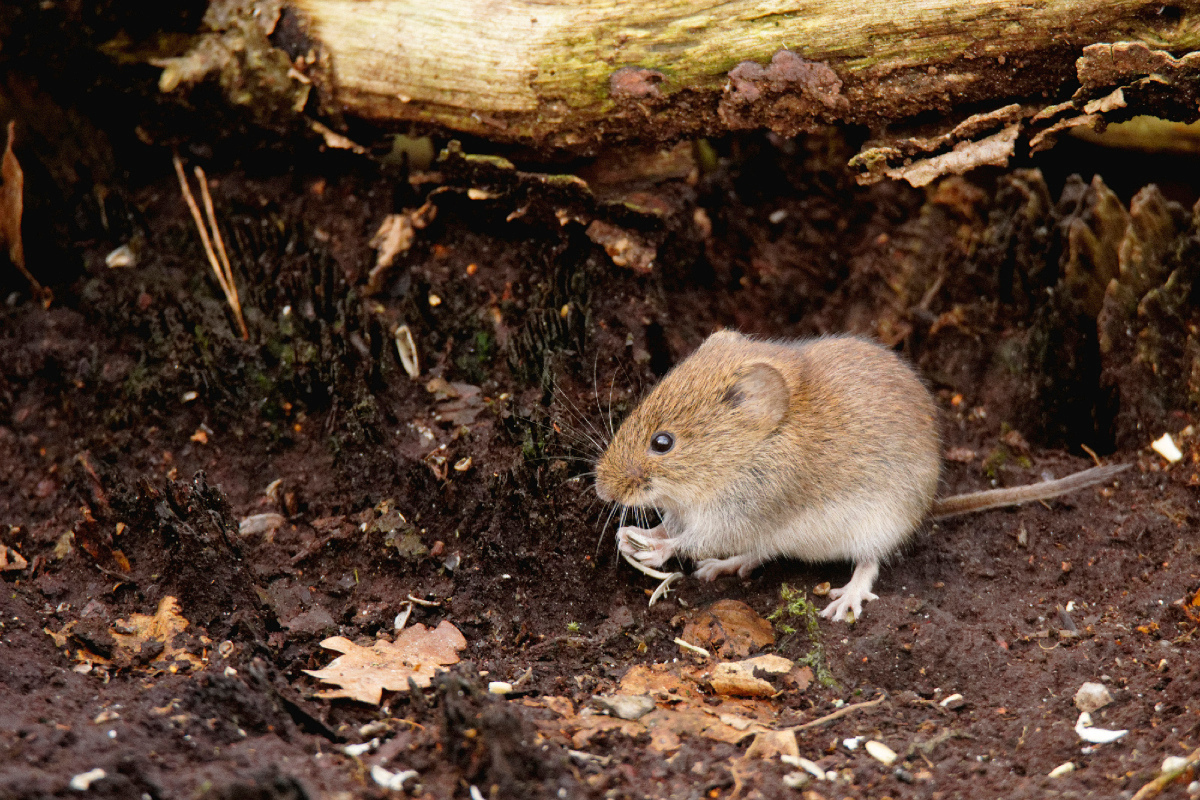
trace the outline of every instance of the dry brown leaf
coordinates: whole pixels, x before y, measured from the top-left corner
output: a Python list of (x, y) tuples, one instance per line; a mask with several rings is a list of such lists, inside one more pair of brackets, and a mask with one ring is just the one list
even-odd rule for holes
[(719, 664), (714, 668), (710, 681), (713, 690), (719, 694), (746, 697), (771, 697), (778, 693), (778, 689), (769, 681), (755, 676), (756, 671), (778, 676), (788, 675), (795, 666), (794, 661), (775, 655), (765, 655), (737, 662), (726, 662)]
[(771, 624), (760, 616), (748, 605), (740, 601), (723, 599), (706, 608), (684, 617), (686, 622), (682, 637), (690, 643), (710, 650), (715, 649), (721, 658), (744, 658), (754, 651), (773, 644), (775, 640)]
[(569, 727), (578, 728), (571, 738), (572, 746), (576, 749), (582, 749), (587, 746), (592, 738), (599, 734), (610, 731), (616, 731), (631, 738), (636, 738), (646, 732), (646, 727), (640, 722), (627, 721), (605, 715), (595, 716), (575, 719)]
[[(575, 714), (572, 704), (565, 698), (544, 698), (526, 701), (527, 705), (551, 709), (560, 716), (559, 720), (538, 720), (537, 727), (547, 735), (560, 734), (570, 738), (571, 745), (577, 749), (583, 748), (598, 734), (612, 733), (630, 737), (648, 736), (651, 749), (660, 752), (671, 752), (679, 747), (683, 738), (696, 737), (734, 744), (770, 729), (777, 720), (778, 709), (773, 704), (751, 699), (725, 699), (715, 706), (709, 705), (713, 700), (701, 690), (700, 684), (708, 679), (707, 670), (682, 663), (633, 666), (621, 681), (620, 691), (654, 696), (673, 705), (658, 708), (634, 722), (601, 715)], [(774, 656), (751, 660), (774, 674), (787, 673), (782, 667), (787, 660)]]
[(411, 247), (414, 237), (414, 228), (411, 218), (406, 214), (390, 214), (385, 217), (379, 228), (370, 241), (369, 246), (377, 250), (377, 258), (375, 270), (385, 269), (391, 266), (396, 256), (407, 251)]
[(745, 759), (773, 759), (783, 755), (796, 756), (800, 755), (795, 734), (793, 730), (784, 730), (780, 731), (759, 731), (745, 754)]
[(32, 291), (48, 308), (51, 298), (49, 291), (42, 287), (28, 270), (25, 263), (21, 225), (23, 214), (23, 171), (13, 151), (15, 132), (15, 121), (9, 121), (7, 128), (7, 142), (0, 163), (0, 177), (3, 181), (0, 191), (0, 246), (6, 246), (10, 260), (31, 285)]
[[(160, 602), (154, 615), (134, 614), (126, 620), (117, 620), (109, 629), (114, 645), (111, 657), (99, 656), (83, 645), (76, 650), (75, 657), (79, 661), (95, 664), (125, 666), (142, 661), (141, 654), (153, 642), (162, 643), (161, 651), (148, 663), (152, 667), (174, 669), (170, 666), (179, 661), (188, 662), (192, 668), (201, 668), (206, 659), (174, 644), (175, 637), (188, 628), (190, 623), (181, 615), (177, 599), (167, 595)], [(54, 639), (57, 647), (68, 647), (73, 644), (72, 633), (78, 621), (71, 621), (58, 632), (43, 630)], [(201, 634), (198, 638), (201, 644), (206, 645), (211, 641)]]
[(342, 688), (317, 692), (318, 696), (326, 699), (345, 698), (376, 705), (380, 704), (383, 690), (407, 692), (409, 677), (421, 688), (429, 686), (434, 675), (443, 667), (459, 662), (458, 652), (468, 644), (460, 631), (445, 619), (432, 631), (418, 622), (398, 634), (394, 642), (376, 641), (372, 648), (360, 647), (344, 637), (332, 637), (320, 642), (323, 647), (343, 654), (322, 670), (303, 670), (306, 674)]
[(6, 545), (0, 544), (0, 572), (7, 571), (20, 571), (25, 569), (28, 564), (27, 560), (16, 550)]
[[(181, 615), (178, 601), (172, 595), (162, 598), (154, 615), (134, 614), (127, 620), (117, 620), (112, 627), (112, 634), (119, 647), (132, 654), (139, 654), (144, 646), (153, 640), (164, 644), (163, 652), (151, 663), (168, 663), (181, 660), (190, 662), (194, 668), (203, 666), (203, 660), (199, 657), (173, 645), (174, 638), (189, 626), (189, 622)], [(201, 637), (201, 641), (208, 642), (207, 637)]]
[[(619, 690), (622, 694), (661, 696), (666, 694), (672, 699), (682, 700), (687, 699), (702, 699), (703, 694), (690, 678), (690, 669), (681, 663), (669, 664), (637, 665), (630, 668), (621, 679)], [(685, 680), (683, 676), (686, 669), (689, 673), (689, 679)]]
[(657, 709), (636, 722), (626, 721), (606, 716), (581, 717), (567, 721), (568, 725), (577, 729), (570, 740), (576, 749), (584, 748), (597, 734), (614, 731), (634, 739), (644, 734), (649, 736), (651, 749), (661, 753), (671, 752), (681, 746), (683, 737), (703, 738), (731, 744), (736, 744), (761, 730), (762, 726), (754, 725), (741, 730), (724, 722), (705, 708), (685, 706), (677, 709)]
[(586, 235), (594, 242), (603, 247), (615, 265), (628, 268), (640, 274), (647, 274), (652, 271), (657, 253), (656, 247), (639, 234), (596, 219), (586, 228)]

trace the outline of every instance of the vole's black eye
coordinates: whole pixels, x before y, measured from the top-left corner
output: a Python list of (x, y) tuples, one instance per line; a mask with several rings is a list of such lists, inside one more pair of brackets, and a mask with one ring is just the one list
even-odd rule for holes
[(654, 434), (651, 440), (650, 447), (651, 451), (657, 454), (664, 454), (668, 452), (673, 448), (675, 441), (673, 435), (665, 431), (661, 431)]

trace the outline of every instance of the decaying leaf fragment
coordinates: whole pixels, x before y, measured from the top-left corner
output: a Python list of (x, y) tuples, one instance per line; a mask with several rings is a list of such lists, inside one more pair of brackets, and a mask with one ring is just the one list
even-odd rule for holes
[(51, 293), (41, 285), (28, 270), (25, 263), (21, 226), (23, 214), (23, 198), (24, 178), (23, 171), (13, 152), (13, 144), (15, 133), (15, 121), (9, 121), (7, 128), (7, 141), (0, 163), (0, 178), (4, 182), (0, 188), (0, 246), (6, 247), (9, 260), (22, 274), (30, 284), (34, 296), (40, 298), (47, 308), (51, 300)]
[(27, 560), (16, 550), (6, 545), (0, 544), (0, 572), (9, 571), (20, 571), (25, 569), (28, 564)]
[[(112, 652), (104, 648), (107, 655), (97, 654), (94, 650), (101, 638), (94, 633), (85, 636), (77, 629), (79, 621), (72, 621), (57, 632), (45, 629), (59, 647), (78, 645), (74, 655), (79, 662), (121, 667), (142, 662), (154, 667), (174, 669), (175, 662), (186, 662), (193, 669), (201, 668), (207, 659), (186, 650), (175, 642), (177, 636), (185, 631), (191, 623), (181, 615), (178, 599), (167, 595), (160, 602), (154, 615), (133, 614), (126, 620), (117, 619), (105, 633)], [(207, 645), (211, 642), (205, 635), (198, 635), (200, 645)]]
[(620, 735), (634, 738), (646, 736), (651, 749), (661, 753), (669, 753), (679, 748), (685, 738), (701, 738), (735, 745), (754, 736), (749, 757), (771, 758), (780, 753), (797, 753), (793, 731), (778, 729), (779, 706), (774, 702), (751, 696), (714, 698), (705, 685), (717, 686), (714, 671), (730, 671), (762, 684), (772, 698), (781, 693), (768, 682), (754, 675), (755, 670), (780, 679), (788, 691), (803, 691), (808, 681), (792, 680), (797, 670), (803, 670), (811, 680), (811, 671), (779, 656), (769, 655), (731, 665), (722, 663), (714, 670), (680, 661), (666, 664), (635, 665), (628, 670), (613, 693), (651, 697), (657, 706), (635, 720), (603, 715), (577, 714), (569, 699), (548, 697), (524, 700), (525, 704), (550, 710), (559, 718), (540, 720), (538, 725), (543, 734), (559, 736), (574, 749), (584, 748), (598, 735)]
[(628, 268), (639, 274), (647, 274), (652, 271), (657, 253), (656, 247), (642, 236), (601, 220), (593, 220), (586, 230), (587, 236), (594, 242), (603, 247), (615, 265)]
[(362, 647), (343, 637), (331, 637), (320, 642), (323, 647), (343, 654), (322, 670), (303, 670), (306, 674), (342, 688), (317, 692), (318, 696), (327, 699), (345, 698), (375, 705), (380, 704), (383, 690), (407, 692), (409, 677), (421, 688), (429, 686), (433, 677), (441, 668), (459, 662), (458, 652), (466, 647), (466, 641), (458, 628), (444, 620), (432, 631), (419, 622), (401, 631), (393, 642), (377, 641), (372, 648)]
[(682, 638), (690, 643), (709, 649), (716, 649), (718, 655), (723, 659), (745, 657), (753, 651), (759, 650), (774, 643), (775, 639), (771, 624), (746, 604), (736, 600), (722, 599), (707, 608), (682, 616), (686, 620)]
[(722, 695), (749, 697), (772, 697), (780, 691), (769, 681), (755, 675), (755, 671), (774, 676), (783, 676), (791, 672), (795, 665), (791, 660), (775, 655), (764, 655), (736, 662), (726, 662), (717, 665), (713, 672), (710, 682), (714, 691)]

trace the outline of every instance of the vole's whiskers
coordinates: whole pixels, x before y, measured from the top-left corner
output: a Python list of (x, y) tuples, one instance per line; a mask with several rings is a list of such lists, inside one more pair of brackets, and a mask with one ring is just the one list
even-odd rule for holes
[(620, 506), (616, 502), (612, 502), (604, 522), (600, 529), (600, 536), (598, 537), (595, 556), (599, 557), (600, 551), (605, 535), (607, 529), (617, 511)]
[(567, 392), (560, 386), (556, 380), (551, 379), (551, 387), (555, 397), (560, 403), (560, 408), (569, 419), (570, 424), (560, 429), (556, 426), (556, 430), (563, 435), (571, 438), (583, 449), (589, 449), (597, 456), (603, 452), (609, 440), (597, 426), (582, 413), (581, 409), (573, 403)]

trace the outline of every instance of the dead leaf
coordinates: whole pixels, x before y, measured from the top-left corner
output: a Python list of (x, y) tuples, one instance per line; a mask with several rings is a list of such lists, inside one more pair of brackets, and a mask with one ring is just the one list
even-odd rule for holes
[(772, 683), (755, 675), (756, 671), (778, 676), (786, 675), (791, 672), (796, 664), (788, 659), (774, 655), (765, 655), (737, 662), (726, 662), (717, 665), (713, 672), (710, 683), (714, 691), (722, 695), (749, 697), (772, 697), (779, 691)]
[(321, 642), (321, 646), (343, 654), (322, 670), (303, 670), (306, 674), (342, 688), (318, 692), (318, 696), (327, 699), (345, 698), (376, 705), (380, 704), (383, 690), (402, 692), (408, 690), (408, 678), (412, 678), (418, 687), (428, 687), (439, 668), (459, 662), (458, 652), (468, 644), (460, 631), (450, 622), (444, 620), (431, 631), (418, 622), (399, 633), (394, 642), (376, 641), (372, 648), (360, 647), (344, 637), (332, 637)]
[(345, 149), (360, 155), (365, 155), (367, 150), (346, 136), (335, 131), (318, 121), (310, 120), (310, 124), (313, 130), (322, 136), (327, 146), (336, 149)]
[(620, 681), (620, 692), (626, 694), (660, 696), (668, 696), (672, 699), (702, 699), (703, 695), (691, 681), (685, 682), (681, 675), (683, 667), (678, 664), (655, 664), (651, 665), (636, 665), (630, 668)]
[(391, 266), (396, 256), (407, 251), (413, 242), (415, 230), (409, 214), (389, 214), (384, 219), (377, 231), (369, 242), (369, 246), (377, 251), (376, 267), (372, 270), (372, 276), (378, 271)]
[[(126, 620), (118, 619), (105, 633), (112, 636), (113, 650), (110, 658), (95, 654), (74, 632), (79, 620), (69, 622), (58, 632), (44, 629), (54, 640), (57, 647), (68, 647), (74, 644), (82, 644), (75, 652), (75, 658), (82, 662), (122, 667), (149, 660), (149, 666), (174, 670), (174, 662), (187, 662), (193, 670), (204, 666), (206, 659), (188, 651), (174, 642), (175, 638), (191, 625), (181, 614), (177, 599), (167, 595), (160, 602), (154, 615), (133, 614)], [(200, 634), (197, 639), (203, 645), (210, 644), (210, 639)], [(156, 652), (151, 660), (142, 655)]]
[(426, 384), (426, 390), (434, 395), (437, 404), (434, 419), (442, 423), (448, 423), (455, 427), (473, 424), (485, 406), (481, 388), (475, 385), (459, 382), (450, 382), (435, 377)]
[(762, 731), (758, 733), (745, 754), (745, 759), (773, 759), (783, 755), (799, 757), (798, 745), (794, 731), (790, 730), (780, 731)]
[(958, 463), (971, 463), (976, 457), (976, 452), (967, 448), (958, 447), (948, 449), (944, 454), (942, 458), (946, 461), (950, 461)]
[[(635, 737), (648, 736), (651, 749), (665, 753), (678, 749), (685, 737), (698, 737), (735, 745), (752, 736), (771, 730), (777, 721), (778, 710), (774, 704), (752, 699), (725, 699), (715, 706), (700, 684), (708, 678), (707, 669), (680, 662), (669, 664), (636, 665), (629, 670), (621, 681), (619, 691), (655, 696), (660, 706), (635, 722), (586, 713), (577, 715), (569, 699), (550, 697), (524, 701), (527, 706), (550, 709), (560, 717), (556, 720), (538, 719), (537, 726), (544, 735), (562, 735), (576, 749), (584, 748), (597, 736), (607, 734)], [(774, 672), (781, 670), (786, 659), (773, 656), (757, 663)]]
[(20, 571), (25, 569), (28, 564), (27, 560), (16, 550), (6, 545), (0, 544), (0, 572), (7, 571)]
[(0, 177), (3, 181), (0, 191), (0, 246), (7, 246), (9, 259), (30, 284), (34, 296), (39, 298), (47, 308), (52, 300), (52, 294), (40, 284), (28, 270), (25, 263), (21, 225), (23, 214), (23, 171), (13, 151), (15, 132), (15, 121), (9, 121), (7, 128), (7, 142), (0, 163)]
[(782, 679), (784, 684), (790, 689), (797, 692), (804, 692), (812, 682), (814, 676), (811, 667), (803, 666), (805, 667), (795, 667)]
[[(151, 662), (168, 663), (181, 660), (187, 661), (197, 668), (203, 666), (203, 660), (199, 657), (173, 645), (173, 639), (191, 624), (181, 614), (177, 599), (167, 595), (160, 602), (154, 615), (134, 614), (127, 620), (117, 620), (112, 627), (112, 634), (118, 647), (132, 654), (137, 654), (150, 642), (161, 642), (165, 649)], [(207, 637), (201, 637), (202, 641), (207, 642)]]
[(611, 224), (598, 220), (593, 220), (586, 230), (586, 235), (594, 242), (602, 246), (616, 266), (627, 267), (640, 274), (647, 274), (652, 271), (657, 253), (656, 247), (639, 235)]
[(752, 652), (773, 644), (775, 639), (771, 624), (760, 616), (747, 604), (735, 600), (723, 599), (697, 612), (687, 620), (682, 637), (688, 642), (711, 650), (715, 648), (720, 658), (744, 658)]

